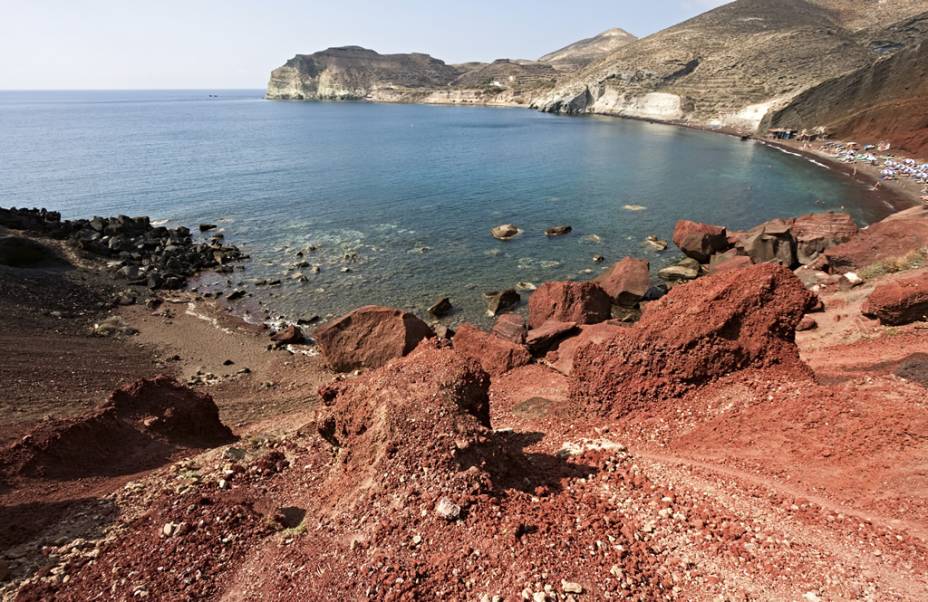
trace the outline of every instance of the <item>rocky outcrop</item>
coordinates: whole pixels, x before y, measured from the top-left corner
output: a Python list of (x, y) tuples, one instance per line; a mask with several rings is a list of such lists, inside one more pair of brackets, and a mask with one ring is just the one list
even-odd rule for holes
[(917, 274), (878, 286), (868, 298), (862, 308), (862, 312), (865, 316), (879, 320), (881, 324), (897, 326), (908, 324), (913, 322), (928, 320), (928, 270), (922, 270)]
[(610, 269), (599, 276), (594, 280), (612, 299), (614, 303), (627, 307), (634, 307), (643, 298), (650, 288), (650, 282), (649, 263), (645, 260), (635, 259), (627, 256), (613, 265)]
[(616, 417), (657, 402), (678, 396), (724, 375), (750, 367), (785, 366), (804, 371), (794, 339), (795, 329), (813, 298), (794, 274), (780, 266), (765, 264), (704, 278), (695, 283), (676, 287), (660, 300), (648, 305), (640, 321), (601, 344), (582, 347), (575, 353), (570, 388), (571, 399), (590, 411), (603, 416)]
[(895, 51), (893, 47), (875, 46), (872, 31), (924, 11), (924, 4), (913, 0), (875, 5), (848, 0), (738, 0), (625, 46), (572, 76), (561, 79), (554, 91), (533, 104), (541, 110), (562, 113), (595, 113), (680, 122), (753, 131), (758, 128), (770, 110), (784, 105), (809, 88), (869, 64), (882, 53)]
[(0, 475), (8, 478), (25, 477), (64, 480), (95, 476), (109, 476), (130, 473), (159, 466), (184, 450), (210, 448), (234, 441), (233, 433), (220, 421), (217, 406), (209, 395), (197, 392), (178, 383), (168, 376), (161, 375), (151, 379), (144, 379), (116, 390), (107, 401), (88, 414), (78, 418), (43, 423), (15, 444), (0, 452)]
[(612, 28), (593, 37), (580, 40), (569, 45), (540, 57), (538, 62), (547, 63), (562, 71), (569, 72), (575, 71), (604, 58), (620, 48), (637, 40), (637, 37), (620, 28)]
[(529, 325), (534, 329), (550, 320), (580, 324), (590, 324), (604, 321), (610, 318), (611, 310), (611, 300), (608, 294), (594, 282), (545, 282), (533, 293), (529, 301)]
[(432, 329), (413, 314), (394, 308), (375, 306), (364, 306), (324, 324), (315, 331), (315, 338), (327, 365), (333, 370), (343, 372), (361, 368), (376, 368), (386, 364), (389, 360), (404, 356), (413, 350), (422, 339), (434, 336)]
[(714, 254), (723, 252), (729, 248), (726, 229), (724, 227), (699, 223), (687, 220), (679, 220), (676, 224), (673, 235), (673, 242), (685, 255), (701, 263), (708, 263), (710, 258)]
[(866, 268), (871, 266), (893, 272), (899, 263), (905, 264), (910, 256), (919, 250), (928, 247), (928, 207), (915, 207), (894, 214), (885, 219), (870, 226), (846, 242), (827, 249), (823, 254), (822, 266), (831, 272), (841, 274)]
[(455, 350), (464, 356), (477, 360), (485, 371), (491, 375), (496, 376), (503, 374), (513, 369), (530, 363), (532, 359), (528, 349), (524, 346), (483, 331), (476, 327), (469, 324), (463, 324), (456, 331), (452, 340)]

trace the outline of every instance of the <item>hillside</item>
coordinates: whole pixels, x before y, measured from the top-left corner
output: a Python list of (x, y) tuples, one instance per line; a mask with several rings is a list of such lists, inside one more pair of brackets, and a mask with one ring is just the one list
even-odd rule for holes
[(553, 52), (547, 54), (539, 58), (539, 62), (548, 63), (560, 70), (567, 71), (572, 71), (582, 68), (595, 61), (602, 59), (623, 46), (635, 41), (637, 37), (620, 28), (613, 28), (593, 37), (580, 40)]
[(694, 123), (702, 125), (754, 130), (770, 109), (786, 103), (799, 93), (822, 82), (866, 66), (882, 54), (894, 52), (904, 43), (881, 45), (870, 31), (883, 33), (886, 26), (924, 10), (924, 2), (865, 3), (842, 0), (782, 0), (776, 3), (762, 0), (739, 0), (627, 45), (571, 77), (562, 79), (554, 91), (534, 104), (540, 110), (564, 113), (597, 113)]

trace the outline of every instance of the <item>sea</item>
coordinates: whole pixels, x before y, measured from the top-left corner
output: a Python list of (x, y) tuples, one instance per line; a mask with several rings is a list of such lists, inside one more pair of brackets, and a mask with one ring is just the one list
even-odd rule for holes
[[(482, 293), (558, 279), (588, 279), (626, 255), (647, 258), (655, 270), (680, 258), (674, 247), (659, 253), (642, 243), (649, 234), (669, 241), (676, 220), (684, 218), (744, 229), (769, 219), (827, 210), (847, 210), (864, 226), (892, 211), (873, 193), (808, 160), (748, 140), (675, 126), (605, 117), (567, 117), (514, 108), (269, 101), (260, 89), (211, 91), (124, 91), (0, 92), (0, 206), (43, 207), (60, 211), (65, 218), (143, 214), (170, 226), (215, 223), (227, 242), (242, 247), (251, 257), (222, 284), (248, 290), (251, 301), (289, 318), (335, 315), (367, 303), (407, 308), (422, 315), (439, 298), (448, 297), (456, 310), (445, 322), (474, 321), (487, 324)], [(507, 243), (492, 239), (488, 230), (504, 222), (516, 225), (523, 233)], [(545, 228), (570, 224), (570, 235), (548, 239)], [(261, 280), (282, 281), (276, 286), (256, 286)]]

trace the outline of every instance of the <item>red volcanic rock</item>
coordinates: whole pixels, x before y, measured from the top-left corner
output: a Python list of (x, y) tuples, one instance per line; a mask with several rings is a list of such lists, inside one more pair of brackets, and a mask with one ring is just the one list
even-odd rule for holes
[(455, 350), (464, 356), (477, 360), (485, 371), (494, 376), (503, 374), (514, 368), (530, 363), (531, 355), (526, 347), (485, 332), (469, 324), (462, 324), (456, 331), (452, 341)]
[(530, 351), (534, 354), (542, 354), (558, 342), (578, 330), (575, 322), (561, 322), (553, 320), (548, 320), (538, 327), (529, 331), (526, 339), (526, 343)]
[(878, 319), (885, 325), (904, 325), (917, 321), (928, 320), (928, 270), (923, 270), (914, 276), (881, 285), (876, 288), (866, 301), (862, 309), (864, 315), (871, 318)]
[(291, 324), (270, 337), (273, 342), (283, 346), (293, 344), (301, 344), (304, 340), (303, 333), (299, 327)]
[(232, 432), (220, 421), (217, 407), (211, 396), (199, 392), (180, 384), (171, 377), (160, 375), (150, 379), (143, 379), (120, 388), (113, 392), (104, 406), (104, 410), (111, 408), (119, 418), (130, 422), (143, 429), (192, 447), (209, 447), (224, 444), (232, 440)]
[(859, 232), (858, 228), (852, 217), (848, 214), (843, 212), (828, 212), (806, 215), (798, 218), (793, 222), (791, 230), (796, 246), (796, 257), (799, 264), (806, 265), (816, 260), (826, 249), (849, 240)]
[(598, 344), (629, 330), (629, 325), (620, 325), (613, 322), (603, 322), (598, 324), (580, 326), (580, 333), (561, 342), (556, 351), (550, 352), (545, 359), (552, 368), (565, 375), (570, 375), (573, 370), (574, 359), (578, 350), (590, 344)]
[(805, 316), (796, 327), (797, 332), (807, 331), (811, 330), (816, 329), (818, 325), (815, 319), (809, 316)]
[(684, 254), (703, 263), (707, 263), (712, 254), (723, 252), (729, 248), (726, 229), (724, 227), (704, 224), (687, 220), (679, 220), (674, 228), (673, 241)]
[(509, 313), (499, 317), (490, 332), (499, 337), (519, 345), (524, 344), (527, 332), (527, 325), (525, 319), (521, 314)]
[(891, 262), (902, 259), (914, 251), (928, 246), (928, 206), (909, 209), (895, 214), (861, 231), (847, 242), (835, 246), (825, 251), (824, 255), (828, 270), (833, 273), (843, 273), (857, 270), (879, 262)]
[(611, 298), (598, 284), (591, 282), (545, 282), (533, 293), (529, 301), (529, 326), (536, 329), (549, 320), (587, 324), (601, 322), (611, 318)]
[(322, 437), (344, 452), (334, 472), (328, 475), (328, 487), (322, 492), (338, 498), (338, 511), (349, 511), (352, 504), (363, 504), (365, 498), (378, 495), (380, 490), (402, 490), (404, 481), (421, 479), (421, 486), (437, 499), (441, 495), (450, 495), (460, 504), (465, 491), (472, 490), (464, 482), (472, 477), (462, 464), (476, 439), (487, 434), (490, 423), (489, 396), (490, 379), (475, 360), (466, 358), (454, 350), (425, 341), (409, 356), (389, 363), (354, 380), (342, 383), (327, 399), (315, 422)]
[(161, 375), (151, 379), (144, 379), (116, 390), (105, 403), (83, 417), (43, 423), (16, 444), (0, 452), (0, 474), (10, 477), (15, 475), (59, 479), (67, 479), (124, 474), (154, 468), (167, 462), (179, 451), (185, 448), (205, 448), (225, 444), (235, 440), (232, 432), (220, 421), (217, 407), (210, 396), (185, 387), (167, 376)]
[(577, 351), (571, 379), (571, 398), (599, 415), (616, 417), (650, 404), (678, 396), (727, 374), (747, 368), (780, 365), (805, 371), (794, 341), (795, 330), (811, 301), (811, 295), (788, 269), (771, 264), (764, 264), (741, 270), (710, 276), (696, 282), (676, 287), (660, 300), (648, 305), (640, 321), (634, 326), (614, 336), (602, 344), (585, 346)]
[(411, 352), (422, 339), (434, 336), (432, 329), (424, 322), (412, 314), (398, 309), (378, 306), (364, 306), (328, 322), (315, 331), (315, 337), (328, 366), (334, 370), (343, 372), (361, 368), (378, 368), (394, 358), (403, 356)]
[(627, 257), (613, 265), (610, 269), (599, 276), (594, 280), (612, 299), (615, 303), (628, 307), (634, 307), (648, 291), (650, 284), (649, 263), (645, 260), (641, 260)]
[(723, 253), (714, 255), (710, 259), (709, 274), (715, 274), (727, 271), (736, 270), (755, 265), (750, 257), (744, 255), (740, 255), (736, 249), (731, 249)]

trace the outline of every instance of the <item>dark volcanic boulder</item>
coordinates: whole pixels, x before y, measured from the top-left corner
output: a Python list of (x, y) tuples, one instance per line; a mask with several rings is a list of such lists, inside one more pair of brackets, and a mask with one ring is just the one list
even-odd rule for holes
[(852, 217), (848, 214), (843, 212), (828, 212), (807, 215), (797, 218), (792, 225), (792, 233), (796, 247), (796, 257), (799, 264), (804, 265), (810, 264), (815, 260), (826, 250), (831, 247), (849, 240), (859, 232), (858, 228)]
[(532, 358), (527, 348), (523, 345), (517, 344), (481, 330), (469, 324), (464, 323), (457, 329), (452, 340), (455, 351), (467, 357), (477, 360), (485, 371), (494, 376), (503, 374), (515, 368), (530, 363)]
[(791, 271), (780, 266), (764, 264), (741, 270), (713, 275), (692, 283), (676, 287), (660, 300), (648, 305), (640, 321), (600, 345), (589, 345), (578, 350), (574, 359), (570, 390), (571, 398), (598, 415), (617, 417), (652, 403), (681, 395), (714, 379), (745, 368), (784, 365), (804, 371), (794, 339), (795, 331), (813, 297)]
[(360, 368), (378, 368), (394, 358), (403, 356), (411, 352), (422, 339), (435, 336), (430, 327), (414, 315), (399, 309), (379, 306), (364, 306), (324, 324), (315, 331), (315, 337), (328, 366), (335, 371), (348, 371)]
[(518, 305), (521, 299), (520, 295), (513, 289), (508, 289), (503, 291), (495, 291), (484, 293), (484, 300), (486, 304), (488, 316), (497, 316), (506, 311)]
[(687, 220), (679, 220), (674, 228), (673, 241), (684, 254), (702, 263), (707, 263), (712, 254), (723, 252), (729, 248), (726, 228), (719, 226), (704, 224)]
[(543, 283), (531, 296), (529, 302), (529, 325), (535, 329), (549, 320), (582, 324), (590, 324), (605, 321), (611, 317), (611, 298), (600, 286), (592, 282), (578, 282), (557, 281)]
[(789, 268), (797, 265), (795, 246), (791, 230), (793, 222), (786, 220), (775, 219), (760, 225), (747, 232), (739, 235), (735, 246), (741, 254), (750, 257), (754, 263), (776, 262)]
[(865, 302), (862, 312), (865, 316), (879, 320), (883, 325), (903, 325), (918, 321), (928, 320), (928, 270), (923, 270), (916, 275), (878, 286)]
[(613, 300), (617, 304), (633, 308), (646, 294), (650, 286), (649, 263), (645, 260), (636, 259), (626, 256), (594, 280)]

